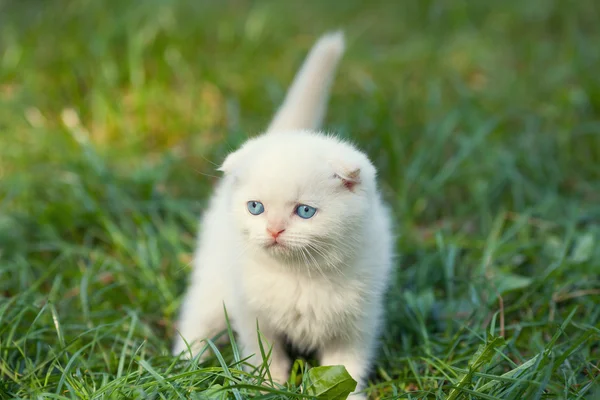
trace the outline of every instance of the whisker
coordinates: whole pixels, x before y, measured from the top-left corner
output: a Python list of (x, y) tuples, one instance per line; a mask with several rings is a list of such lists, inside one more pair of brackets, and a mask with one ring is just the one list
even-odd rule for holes
[(195, 170), (195, 172), (201, 175), (212, 178), (218, 179), (222, 178), (219, 176), (208, 174), (198, 170)]
[(327, 279), (326, 275), (325, 275), (320, 266), (318, 262), (314, 257), (306, 248), (302, 248), (306, 253), (314, 262), (315, 267), (322, 276)]

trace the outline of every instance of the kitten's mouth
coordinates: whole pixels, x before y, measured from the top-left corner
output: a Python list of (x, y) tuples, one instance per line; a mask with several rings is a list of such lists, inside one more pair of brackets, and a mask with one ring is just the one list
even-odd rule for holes
[(264, 246), (265, 250), (276, 253), (286, 252), (289, 248), (288, 246), (280, 241), (275, 240), (268, 243)]

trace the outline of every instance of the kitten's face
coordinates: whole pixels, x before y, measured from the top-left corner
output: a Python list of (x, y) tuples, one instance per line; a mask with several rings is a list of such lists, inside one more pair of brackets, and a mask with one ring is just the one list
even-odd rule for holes
[(363, 187), (341, 178), (337, 171), (329, 148), (321, 142), (326, 139), (321, 137), (314, 144), (312, 135), (298, 141), (296, 136), (291, 137), (297, 140), (275, 143), (259, 139), (246, 149), (244, 160), (234, 179), (231, 208), (240, 231), (251, 248), (266, 252), (275, 257), (291, 259), (308, 264), (335, 259), (352, 250), (354, 235), (360, 230), (368, 209), (367, 194)]

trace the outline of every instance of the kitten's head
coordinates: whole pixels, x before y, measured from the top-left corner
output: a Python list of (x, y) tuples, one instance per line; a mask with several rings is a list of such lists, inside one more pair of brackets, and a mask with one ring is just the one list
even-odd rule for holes
[(231, 211), (243, 237), (251, 248), (266, 252), (272, 256), (312, 265), (319, 260), (321, 265), (344, 259), (344, 254), (351, 254), (358, 241), (375, 192), (375, 170), (367, 157), (352, 146), (335, 138), (305, 131), (296, 131), (264, 135), (248, 141), (242, 148), (228, 156), (221, 168), (232, 187)]

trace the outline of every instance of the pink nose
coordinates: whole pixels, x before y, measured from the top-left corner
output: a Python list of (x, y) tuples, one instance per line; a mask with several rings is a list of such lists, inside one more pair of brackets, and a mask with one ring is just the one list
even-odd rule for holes
[(286, 230), (284, 229), (280, 229), (282, 230), (267, 228), (267, 232), (275, 239), (283, 232)]

